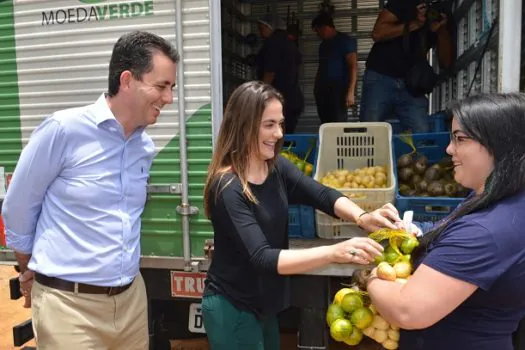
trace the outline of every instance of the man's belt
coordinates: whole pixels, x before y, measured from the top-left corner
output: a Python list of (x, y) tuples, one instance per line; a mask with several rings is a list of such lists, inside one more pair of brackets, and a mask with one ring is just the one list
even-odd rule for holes
[(117, 295), (125, 291), (132, 285), (133, 281), (127, 285), (114, 287), (105, 287), (73, 282), (60, 279), (61, 278), (51, 277), (35, 272), (35, 280), (39, 283), (45, 286), (56, 289), (64, 291), (83, 293), (90, 294), (105, 294), (109, 296)]

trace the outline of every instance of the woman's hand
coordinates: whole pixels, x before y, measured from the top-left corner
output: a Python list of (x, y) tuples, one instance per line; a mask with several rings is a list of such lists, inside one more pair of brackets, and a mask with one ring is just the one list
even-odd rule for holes
[(379, 229), (383, 228), (398, 229), (399, 225), (402, 221), (397, 210), (392, 204), (388, 203), (384, 205), (384, 206), (369, 213), (365, 213), (360, 216), (357, 221), (358, 226), (365, 230), (369, 232), (373, 232)]
[(333, 249), (331, 261), (338, 263), (351, 263), (367, 265), (373, 262), (375, 257), (381, 255), (383, 248), (378, 242), (366, 237), (357, 237), (329, 246)]

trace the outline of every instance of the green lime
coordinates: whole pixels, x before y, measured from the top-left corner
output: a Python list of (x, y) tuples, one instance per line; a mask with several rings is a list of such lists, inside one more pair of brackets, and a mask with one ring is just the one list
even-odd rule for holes
[(342, 318), (335, 320), (330, 327), (330, 334), (333, 339), (337, 341), (341, 342), (352, 334), (352, 325), (349, 320)]
[(338, 319), (343, 318), (345, 317), (345, 313), (343, 309), (340, 305), (336, 304), (331, 304), (328, 308), (326, 314), (326, 320), (329, 327), (332, 323)]
[(347, 337), (343, 339), (343, 342), (348, 345), (352, 346), (356, 346), (357, 345), (361, 342), (363, 338), (363, 334), (361, 330), (356, 327), (353, 327), (352, 329), (352, 333)]
[(415, 237), (411, 237), (404, 240), (403, 241), (400, 248), (401, 248), (401, 250), (404, 254), (408, 254), (412, 253), (413, 250), (419, 246), (419, 242), (417, 238)]
[(361, 307), (357, 309), (351, 314), (350, 319), (351, 323), (357, 328), (362, 330), (369, 327), (372, 324), (373, 320), (373, 313), (369, 308), (365, 307)]
[(385, 249), (384, 253), (385, 259), (391, 265), (395, 263), (399, 257), (399, 255), (390, 245)]
[(341, 306), (345, 312), (350, 313), (361, 307), (363, 307), (363, 301), (362, 296), (356, 293), (349, 293), (344, 296), (341, 302)]

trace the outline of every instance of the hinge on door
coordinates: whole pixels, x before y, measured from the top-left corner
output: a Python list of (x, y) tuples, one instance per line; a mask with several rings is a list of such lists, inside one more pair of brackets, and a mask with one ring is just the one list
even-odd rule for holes
[(176, 184), (160, 185), (148, 185), (147, 188), (148, 194), (154, 193), (156, 194), (160, 194), (164, 193), (169, 194), (181, 194), (182, 192), (182, 184), (180, 183), (174, 183)]
[(186, 216), (198, 214), (199, 210), (199, 208), (194, 206), (190, 206), (189, 204), (182, 204), (178, 206), (177, 205), (176, 211), (180, 214), (184, 216)]

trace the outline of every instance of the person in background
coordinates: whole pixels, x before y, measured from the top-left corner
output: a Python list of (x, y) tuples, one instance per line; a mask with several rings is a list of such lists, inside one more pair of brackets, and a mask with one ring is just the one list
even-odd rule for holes
[(312, 28), (322, 40), (319, 49), (319, 63), (314, 85), (314, 95), (317, 107), (317, 110), (321, 123), (338, 122), (346, 122), (348, 118), (348, 108), (352, 107), (355, 103), (355, 99), (357, 78), (357, 41), (345, 34), (336, 30), (333, 20), (330, 14), (323, 12), (315, 17), (312, 21)]
[(525, 216), (525, 126), (525, 95), (518, 93), (479, 95), (467, 98), (452, 108), (452, 131), (447, 153), (451, 155), (455, 170), (454, 180), (473, 191), (455, 211), (422, 236), (420, 246), (413, 254), (415, 271), (405, 284), (377, 279), (375, 269), (368, 280), (367, 289), (372, 302), (386, 320), (402, 329), (399, 348), (405, 350), (433, 350), (452, 349), (475, 350), (514, 350), (512, 336), (525, 314), (525, 243), (524, 238)]
[(286, 23), (279, 17), (268, 13), (258, 21), (259, 32), (264, 41), (262, 46), (256, 57), (257, 75), (257, 79), (267, 84), (271, 85), (280, 92), (284, 99), (285, 133), (290, 134), (294, 133), (297, 125), (298, 120), (304, 109), (304, 97), (301, 89), (299, 85), (299, 69), (302, 62), (302, 56), (296, 43), (290, 39), (286, 29)]
[[(440, 68), (444, 70), (451, 66), (454, 58), (452, 43), (447, 23), (448, 19), (445, 14), (439, 12), (439, 18), (428, 19), (428, 6), (420, 0), (389, 0), (379, 15), (374, 26), (372, 36), (374, 43), (366, 61), (366, 68), (363, 80), (360, 113), (360, 121), (365, 122), (385, 121), (394, 118), (399, 119), (403, 128), (409, 129), (414, 133), (424, 133), (429, 132), (428, 114), (428, 99), (425, 94), (410, 92), (405, 82), (405, 78), (418, 59), (426, 59), (428, 51), (433, 47), (437, 47), (437, 54)], [(404, 35), (408, 35), (408, 46), (404, 45)]]
[(172, 90), (176, 81), (176, 64), (180, 58), (175, 48), (165, 39), (147, 32), (131, 32), (120, 37), (114, 46), (109, 65), (108, 89), (94, 104), (53, 113), (37, 127), (21, 154), (1, 210), (5, 221), (7, 246), (14, 250), (20, 269), (21, 292), (26, 297), (26, 307), (32, 306), (32, 319), (35, 338), (39, 349), (148, 350), (149, 338), (146, 289), (139, 271), (141, 215), (146, 201), (148, 173), (155, 153), (153, 141), (144, 131), (147, 126), (155, 123), (163, 107), (173, 102)]
[(369, 264), (383, 250), (381, 245), (366, 237), (357, 237), (332, 245), (300, 250), (290, 250), (288, 246), (288, 204), (309, 205), (331, 215), (356, 223), (366, 231), (373, 231), (382, 227), (396, 228), (400, 221), (397, 210), (390, 204), (372, 212), (366, 212), (341, 193), (317, 182), (297, 169), (291, 162), (278, 155), (283, 136), (282, 126), (284, 122), (281, 95), (272, 87), (257, 81), (244, 83), (234, 91), (228, 103), (219, 133), (217, 144), (210, 166), (204, 192), (205, 211), (213, 226), (214, 234), (214, 253), (207, 276), (202, 304), (204, 325), (212, 350), (279, 350), (279, 330), (277, 314), (290, 306), (289, 281), (286, 275), (299, 274), (333, 263)]

